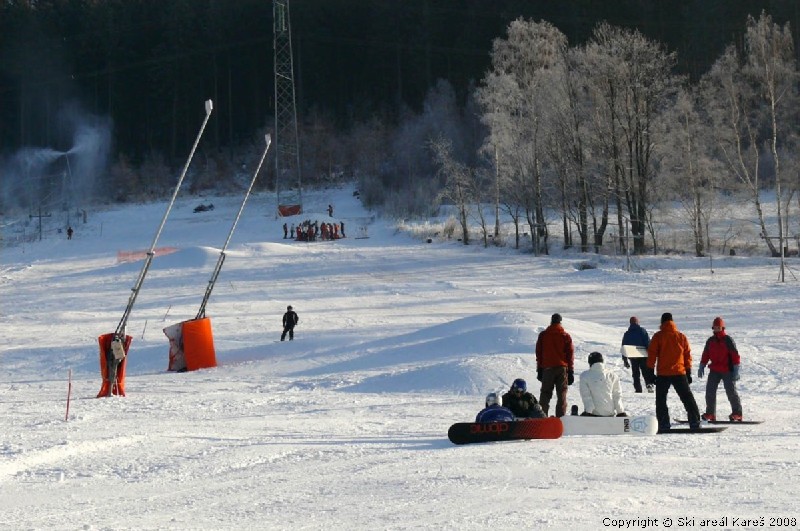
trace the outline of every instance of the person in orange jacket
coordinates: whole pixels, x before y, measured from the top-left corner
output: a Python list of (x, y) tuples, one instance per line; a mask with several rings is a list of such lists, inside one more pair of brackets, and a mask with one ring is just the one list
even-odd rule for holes
[(692, 381), (691, 373), (692, 365), (691, 349), (687, 337), (677, 329), (671, 313), (662, 313), (660, 330), (654, 334), (648, 347), (648, 367), (656, 373), (656, 415), (659, 426), (659, 431), (669, 431), (671, 424), (667, 402), (667, 397), (670, 387), (674, 387), (686, 410), (691, 430), (700, 426), (700, 413), (694, 396), (689, 386)]
[(551, 325), (538, 335), (536, 345), (537, 378), (541, 383), (539, 403), (546, 415), (548, 414), (550, 400), (555, 389), (557, 394), (556, 417), (566, 416), (568, 386), (574, 384), (574, 349), (571, 337), (563, 328), (561, 315), (557, 313), (551, 316)]

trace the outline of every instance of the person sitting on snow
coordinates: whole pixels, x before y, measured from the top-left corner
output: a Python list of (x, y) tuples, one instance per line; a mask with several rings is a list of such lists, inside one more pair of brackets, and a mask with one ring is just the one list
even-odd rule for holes
[(485, 423), (490, 422), (503, 422), (515, 420), (514, 415), (511, 410), (500, 405), (500, 398), (497, 393), (493, 392), (487, 395), (485, 403), (485, 408), (477, 414), (475, 422)]
[(602, 354), (598, 352), (592, 352), (588, 357), (589, 369), (581, 373), (579, 388), (584, 407), (583, 416), (599, 416), (603, 417), (618, 416), (627, 416), (622, 405), (620, 380), (618, 376), (613, 372), (606, 370)]
[(527, 392), (527, 385), (525, 379), (515, 379), (509, 391), (502, 396), (502, 402), (503, 406), (511, 410), (516, 418), (542, 418), (547, 417), (536, 399), (531, 393)]

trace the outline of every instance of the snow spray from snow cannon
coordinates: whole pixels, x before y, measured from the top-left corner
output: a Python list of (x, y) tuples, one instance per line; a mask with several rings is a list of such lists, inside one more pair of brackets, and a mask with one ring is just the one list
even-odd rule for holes
[(114, 333), (99, 336), (101, 374), (103, 378), (103, 383), (97, 398), (111, 395), (125, 396), (124, 387), (124, 379), (127, 356), (132, 337), (125, 333), (128, 319), (154, 256), (154, 250), (176, 198), (213, 109), (212, 100), (206, 100), (205, 105), (205, 117), (163, 217), (147, 254), (142, 268), (133, 288), (123, 315)]
[(180, 372), (189, 371), (205, 368), (216, 367), (215, 351), (210, 320), (205, 314), (206, 306), (219, 275), (226, 256), (225, 253), (256, 180), (271, 144), (271, 135), (265, 135), (266, 145), (248, 188), (222, 248), (217, 262), (207, 286), (199, 309), (194, 319), (175, 324), (162, 329), (169, 341), (169, 359), (168, 370)]

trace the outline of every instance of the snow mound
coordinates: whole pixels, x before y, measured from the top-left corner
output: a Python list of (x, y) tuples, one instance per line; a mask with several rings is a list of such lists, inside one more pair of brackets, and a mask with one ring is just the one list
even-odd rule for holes
[[(414, 367), (406, 371), (389, 373), (367, 378), (359, 383), (343, 389), (355, 392), (376, 393), (386, 392), (393, 393), (425, 392), (435, 394), (484, 395), (492, 391), (505, 391), (516, 377), (531, 378), (535, 373), (535, 358), (531, 353), (526, 359), (521, 356), (479, 356), (433, 364), (422, 367)], [(477, 412), (480, 408), (480, 400), (476, 404)]]

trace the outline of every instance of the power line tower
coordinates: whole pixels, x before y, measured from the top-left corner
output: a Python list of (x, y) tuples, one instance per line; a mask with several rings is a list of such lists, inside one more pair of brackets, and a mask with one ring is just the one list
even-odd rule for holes
[(274, 82), (275, 104), (275, 135), (277, 211), (278, 216), (296, 215), (302, 212), (302, 188), (297, 119), (290, 24), (289, 0), (273, 0), (274, 42), (274, 61), (275, 69)]

